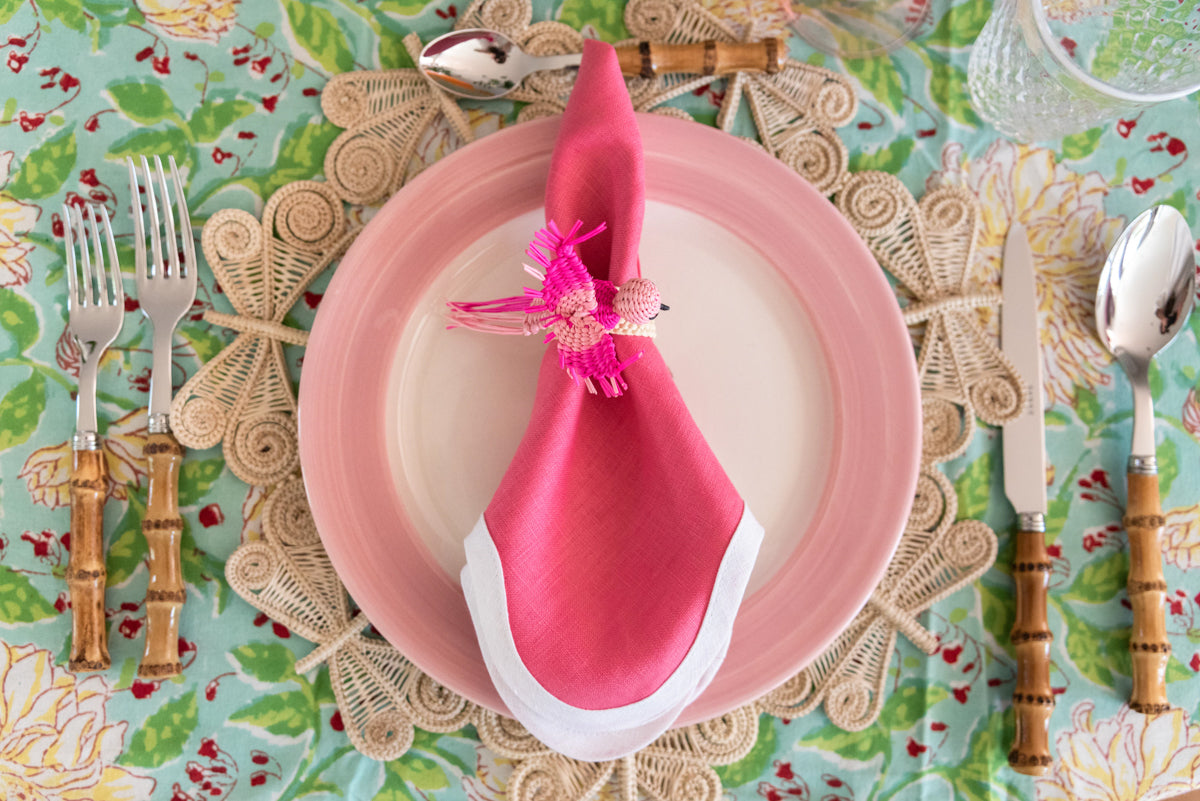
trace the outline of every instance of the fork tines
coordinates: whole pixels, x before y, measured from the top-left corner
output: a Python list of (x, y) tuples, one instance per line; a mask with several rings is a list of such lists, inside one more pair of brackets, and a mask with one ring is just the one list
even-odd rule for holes
[[(153, 156), (154, 170), (146, 156), (140, 156), (140, 171), (131, 157), (127, 157), (131, 200), (134, 205), (135, 242), (140, 246), (135, 249), (136, 276), (139, 282), (161, 278), (181, 278), (194, 283), (197, 271), (191, 225), (182, 178), (172, 155), (168, 159), (174, 191), (169, 190), (166, 172), (159, 156)], [(143, 217), (148, 210), (152, 264), (147, 264), (144, 245), (146, 234)], [(171, 213), (172, 197), (178, 213), (178, 237), (176, 225)], [(163, 257), (164, 243), (162, 235), (165, 229), (166, 261)], [(161, 201), (165, 213), (160, 216), (159, 205)], [(180, 240), (183, 250), (181, 259)]]
[[(68, 284), (68, 309), (110, 305), (124, 306), (124, 293), (111, 224), (105, 207), (92, 204), (87, 205), (88, 219), (91, 231), (91, 246), (87, 245), (89, 238), (82, 210), (79, 206), (63, 204), (66, 269)], [(100, 227), (104, 230), (107, 239), (108, 261), (108, 271), (111, 285), (106, 287), (105, 274), (106, 268), (101, 239)], [(82, 265), (82, 272), (77, 268), (75, 238), (78, 242), (79, 259)], [(100, 221), (96, 218), (98, 208)]]

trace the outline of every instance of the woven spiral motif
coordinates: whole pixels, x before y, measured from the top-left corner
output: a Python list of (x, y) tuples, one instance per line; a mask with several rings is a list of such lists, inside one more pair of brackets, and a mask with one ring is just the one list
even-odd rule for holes
[(955, 524), (947, 534), (944, 547), (951, 563), (959, 567), (968, 567), (981, 561), (994, 562), (997, 548), (997, 539), (990, 527), (978, 520), (964, 520)]
[(514, 719), (501, 716), (493, 712), (481, 708), (475, 718), (475, 725), (484, 744), (496, 753), (511, 759), (518, 759), (536, 754), (547, 753), (548, 749), (527, 730), (524, 726)]
[(300, 547), (319, 543), (319, 535), (312, 517), (302, 480), (297, 475), (288, 479), (274, 490), (264, 505), (263, 516), (263, 529), (287, 547)]
[(273, 547), (262, 541), (246, 543), (231, 555), (226, 566), (226, 575), (231, 584), (237, 589), (239, 585), (250, 591), (261, 591), (269, 585), (280, 565), (280, 561), (276, 555)]
[(328, 185), (315, 182), (297, 182), (287, 186), (272, 198), (278, 200), (274, 220), (277, 235), (284, 241), (292, 245), (310, 250), (320, 251), (332, 248), (346, 231), (346, 218), (341, 199)]
[(238, 209), (222, 209), (213, 214), (202, 229), (202, 247), (208, 252), (215, 252), (222, 259), (230, 261), (243, 261), (259, 256), (262, 248), (262, 225), (255, 216), (246, 211)]
[(689, 761), (680, 764), (670, 777), (667, 785), (665, 797), (671, 801), (720, 801), (723, 789), (719, 776), (711, 767), (694, 762)]
[[(974, 227), (975, 221), (974, 199), (966, 189), (944, 187), (925, 197), (920, 205), (922, 214), (925, 219), (928, 228), (936, 230), (953, 231)], [(973, 229), (969, 235), (975, 235)]]
[(829, 81), (822, 85), (818, 93), (815, 105), (816, 114), (823, 118), (830, 126), (839, 127), (849, 122), (857, 112), (858, 104), (857, 98), (848, 84), (838, 81)]
[(212, 447), (219, 443), (225, 432), (227, 424), (227, 416), (220, 404), (209, 399), (201, 398), (194, 398), (181, 405), (173, 403), (170, 421), (172, 430), (181, 443), (193, 449), (204, 449)]
[(927, 463), (945, 461), (962, 453), (968, 446), (974, 429), (968, 418), (969, 411), (965, 411), (950, 401), (939, 398), (925, 397), (922, 401), (923, 426), (922, 447), (922, 460)]
[(385, 710), (372, 714), (363, 729), (363, 735), (367, 747), (380, 754), (393, 755), (389, 758), (398, 758), (411, 748), (415, 734), (412, 724), (403, 714), (395, 710)]
[(357, 136), (336, 140), (327, 152), (325, 170), (327, 178), (336, 188), (341, 196), (351, 203), (372, 204), (385, 198), (395, 178), (397, 163), (391, 151), (384, 142), (372, 136), (364, 134)]
[(422, 721), (436, 721), (439, 727), (448, 730), (454, 730), (466, 724), (474, 711), (474, 705), (461, 696), (448, 689), (426, 674), (421, 673), (417, 679), (415, 688), (408, 693), (408, 700)]
[(806, 179), (823, 194), (830, 194), (837, 189), (838, 184), (846, 174), (848, 155), (846, 149), (836, 137), (819, 132), (809, 132), (792, 138), (778, 151), (777, 158)]
[(321, 94), (321, 108), (327, 119), (333, 124), (344, 129), (353, 127), (365, 119), (370, 109), (369, 99), (361, 87), (350, 81), (333, 80), (327, 83)]
[(231, 471), (247, 484), (267, 486), (277, 483), (299, 466), (299, 458), (295, 420), (289, 415), (278, 411), (244, 418), (235, 427), (232, 438), (226, 437), (225, 455)]
[(873, 722), (877, 713), (872, 708), (872, 690), (870, 685), (861, 678), (855, 677), (838, 682), (830, 687), (827, 693), (824, 707), (831, 721), (837, 726), (847, 731), (861, 731)]
[(907, 524), (907, 528), (928, 531), (933, 531), (949, 513), (949, 501), (954, 498), (953, 488), (940, 472), (924, 470), (919, 475), (913, 503)]
[(837, 197), (837, 207), (862, 235), (879, 236), (890, 231), (899, 225), (911, 203), (911, 197), (894, 176), (876, 172), (860, 172), (851, 176)]
[(675, 0), (631, 0), (625, 5), (624, 18), (627, 29), (648, 40), (665, 41), (674, 30), (680, 9), (680, 4)]
[(502, 31), (522, 30), (530, 26), (532, 18), (532, 4), (526, 0), (489, 0), (479, 11), (481, 20), (484, 27)]
[(979, 418), (992, 425), (1001, 425), (1019, 412), (1025, 399), (1017, 385), (1007, 377), (997, 376), (989, 376), (974, 383), (970, 389), (970, 397)]

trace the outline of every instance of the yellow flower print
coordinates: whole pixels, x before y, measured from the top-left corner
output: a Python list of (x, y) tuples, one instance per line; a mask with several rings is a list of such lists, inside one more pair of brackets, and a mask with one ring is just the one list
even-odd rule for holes
[[(34, 247), (31, 243), (22, 242), (22, 236), (34, 227), (40, 215), (40, 208), (20, 201), (8, 194), (0, 192), (0, 286), (18, 286), (28, 283), (32, 273), (28, 258)], [(13, 151), (0, 152), (0, 190), (8, 183), (14, 155)]]
[(236, 21), (238, 0), (136, 0), (136, 4), (148, 22), (173, 38), (187, 40), (201, 40), (216, 42), (233, 27)]
[[(140, 487), (148, 471), (143, 452), (147, 434), (145, 409), (136, 409), (110, 424), (101, 439), (109, 473), (109, 498), (125, 500), (128, 486)], [(18, 476), (24, 480), (34, 503), (54, 509), (70, 504), (69, 483), (73, 455), (69, 441), (56, 445), (43, 447), (33, 452), (27, 459)]]
[(1142, 715), (1123, 706), (1116, 716), (1096, 723), (1093, 719), (1094, 703), (1085, 700), (1074, 707), (1071, 716), (1072, 728), (1058, 735), (1055, 750), (1057, 760), (1052, 773), (1036, 781), (1037, 801), (1081, 801), (1086, 798), (1107, 801), (1150, 801), (1169, 798), (1192, 789), (1192, 778), (1200, 767), (1200, 725), (1189, 723), (1185, 713), (1179, 709), (1153, 716)]
[(52, 653), (30, 645), (12, 646), (0, 641), (0, 794), (7, 798), (54, 799), (58, 801), (135, 801), (152, 797), (156, 781), (114, 765), (122, 749), (127, 723), (106, 723), (106, 704), (111, 692), (103, 677), (95, 674), (79, 682), (72, 673), (54, 666)]
[(1039, 277), (1039, 306), (1047, 403), (1071, 402), (1076, 384), (1091, 390), (1112, 380), (1101, 368), (1112, 360), (1094, 334), (1094, 301), (1097, 278), (1108, 250), (1125, 224), (1120, 217), (1107, 217), (1102, 203), (1110, 188), (1099, 173), (1078, 174), (1057, 163), (1053, 150), (998, 141), (979, 160), (964, 160), (961, 145), (950, 145), (943, 152), (943, 168), (928, 179), (930, 188), (945, 182), (962, 182), (979, 196), (981, 225), (974, 268), (979, 281), (998, 284), (1002, 269), (1003, 244), (1011, 222), (1020, 221), (1027, 227)]
[(1200, 503), (1193, 506), (1167, 510), (1165, 514), (1165, 524), (1163, 534), (1163, 557), (1166, 562), (1186, 570), (1200, 567)]

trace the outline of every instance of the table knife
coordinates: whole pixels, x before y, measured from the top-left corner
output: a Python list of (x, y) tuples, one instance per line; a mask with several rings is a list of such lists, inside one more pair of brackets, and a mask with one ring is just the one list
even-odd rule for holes
[(1043, 410), (1043, 391), (1035, 277), (1032, 252), (1024, 225), (1013, 223), (1007, 236), (1003, 256), (1001, 336), (1003, 350), (1028, 386), (1028, 401), (1020, 416), (1005, 425), (1002, 437), (1005, 493), (1017, 513), (1016, 553), (1013, 568), (1016, 590), (1016, 619), (1010, 635), (1017, 653), (1017, 675), (1013, 698), (1016, 723), (1014, 742), (1007, 759), (1016, 772), (1031, 775), (1045, 774), (1052, 762), (1049, 750), (1049, 721), (1055, 704), (1049, 678), (1051, 634), (1047, 619), (1047, 589), (1051, 565), (1045, 543), (1047, 501), (1045, 473), (1045, 444)]

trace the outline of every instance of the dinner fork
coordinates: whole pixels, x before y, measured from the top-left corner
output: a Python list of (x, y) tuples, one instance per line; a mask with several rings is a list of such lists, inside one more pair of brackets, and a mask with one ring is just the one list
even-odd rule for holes
[[(140, 199), (139, 176), (132, 159), (127, 158), (135, 239), (136, 284), (140, 306), (153, 327), (148, 434), (145, 450), (149, 471), (147, 512), (141, 527), (148, 543), (150, 575), (146, 597), (146, 640), (138, 675), (144, 678), (160, 678), (179, 674), (178, 635), (179, 617), (186, 593), (181, 574), (180, 549), (182, 522), (178, 507), (178, 477), (184, 451), (170, 430), (169, 412), (172, 389), (172, 337), (176, 325), (195, 300), (198, 268), (183, 184), (173, 156), (168, 158), (174, 191), (170, 191), (161, 159), (155, 155), (156, 176), (145, 155), (139, 159), (145, 199)], [(145, 215), (148, 211), (151, 264), (147, 264)], [(178, 211), (179, 238), (171, 214), (172, 194)], [(159, 201), (164, 211), (160, 233)], [(182, 260), (178, 239), (182, 240)]]
[[(110, 219), (104, 206), (87, 205), (91, 246), (81, 207), (63, 205), (67, 289), (68, 329), (82, 352), (77, 399), (77, 426), (72, 442), (73, 455), (70, 492), (72, 541), (66, 578), (72, 604), (72, 642), (68, 665), (71, 671), (100, 671), (110, 667), (104, 606), (106, 575), (103, 538), (103, 512), (108, 489), (106, 458), (100, 445), (96, 408), (96, 386), (99, 361), (121, 330), (124, 310), (124, 293)], [(108, 280), (100, 228), (107, 234)], [(79, 252), (76, 260), (76, 237)]]

